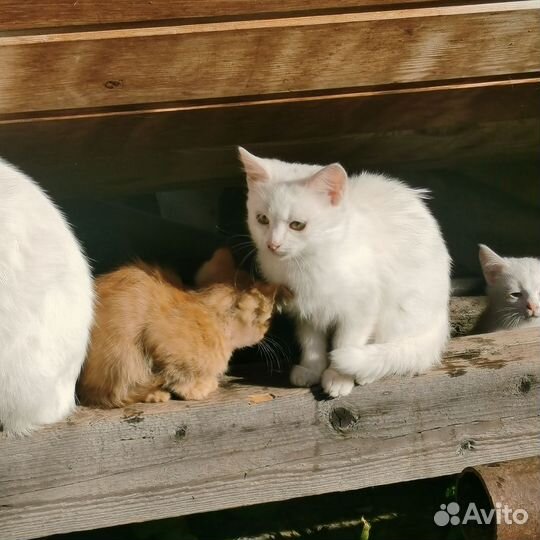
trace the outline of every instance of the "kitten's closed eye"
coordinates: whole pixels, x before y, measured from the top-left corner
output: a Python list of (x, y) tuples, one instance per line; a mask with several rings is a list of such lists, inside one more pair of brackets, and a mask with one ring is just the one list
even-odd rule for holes
[(269, 223), (269, 219), (266, 215), (262, 214), (257, 214), (256, 218), (259, 224), (260, 223), (262, 225), (268, 225)]
[(510, 296), (514, 298), (519, 298), (523, 296), (522, 292), (513, 292), (509, 294), (511, 295)]
[(289, 227), (293, 230), (297, 231), (301, 231), (305, 229), (306, 225), (306, 223), (304, 222), (296, 221), (292, 221), (291, 223), (290, 221)]

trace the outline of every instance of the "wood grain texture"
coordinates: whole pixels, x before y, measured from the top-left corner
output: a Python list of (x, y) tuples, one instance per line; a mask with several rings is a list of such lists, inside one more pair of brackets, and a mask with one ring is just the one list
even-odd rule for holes
[(0, 37), (0, 65), (4, 68), (0, 83), (0, 114), (182, 101), (237, 99), (242, 96), (272, 95), (295, 92), (329, 92), (336, 89), (357, 88), (406, 83), (530, 73), (540, 70), (540, 0), (333, 15), (143, 28)]
[(126, 193), (219, 182), (231, 179), (242, 180), (235, 148), (239, 143), (262, 155), (297, 161), (326, 163), (340, 160), (351, 172), (369, 168), (387, 171), (390, 165), (436, 161), (438, 167), (469, 159), (490, 160), (494, 158), (536, 156), (540, 140), (540, 79), (513, 79), (507, 81), (363, 92), (322, 97), (280, 99), (253, 103), (242, 102), (219, 106), (175, 107), (161, 109), (73, 115), (66, 117), (0, 119), (0, 144), (2, 155), (28, 172), (53, 193), (61, 195)]
[(540, 450), (538, 396), (540, 376), (540, 336), (536, 330), (519, 330), (452, 340), (443, 366), (417, 378), (390, 378), (355, 390), (345, 398), (327, 401), (308, 390), (287, 388), (283, 379), (266, 377), (262, 371), (252, 370), (250, 376), (231, 378), (209, 401), (143, 405), (108, 411), (81, 409), (65, 422), (48, 427), (25, 439), (9, 439), (0, 433), (0, 528), (3, 540), (20, 540), (49, 534), (187, 514), (449, 474), (461, 471), (465, 466), (537, 455)]
[(481, 314), (487, 305), (487, 298), (484, 296), (467, 296), (465, 297), (452, 297), (450, 303), (450, 315), (452, 336), (464, 336), (471, 332)]
[(361, 9), (411, 4), (422, 4), (428, 2), (432, 4), (445, 3), (431, 0), (316, 0), (266, 0), (262, 2), (255, 0), (206, 0), (202, 1), (182, 0), (154, 0), (150, 2), (119, 0), (112, 2), (105, 0), (57, 0), (53, 2), (46, 0), (34, 0), (30, 3), (13, 0), (0, 0), (0, 30), (14, 30), (59, 27), (130, 23), (194, 19), (214, 19), (265, 15), (282, 16), (293, 13), (314, 13), (328, 11), (340, 11), (348, 9)]

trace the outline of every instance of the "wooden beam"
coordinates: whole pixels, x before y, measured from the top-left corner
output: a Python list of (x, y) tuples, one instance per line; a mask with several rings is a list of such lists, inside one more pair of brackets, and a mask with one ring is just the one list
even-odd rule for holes
[(192, 107), (178, 106), (160, 109), (28, 118), (0, 119), (0, 145), (3, 157), (20, 166), (56, 195), (128, 193), (206, 183), (241, 177), (235, 146), (240, 144), (269, 157), (320, 163), (340, 161), (352, 171), (370, 168), (387, 171), (390, 166), (438, 161), (437, 168), (467, 159), (536, 157), (540, 139), (540, 78), (508, 80), (361, 92), (334, 96), (296, 98)]
[(130, 0), (117, 0), (113, 3), (106, 0), (92, 0), (77, 2), (70, 0), (56, 0), (52, 2), (45, 0), (34, 0), (30, 3), (22, 3), (17, 0), (0, 0), (0, 30), (7, 31), (12, 30), (113, 24), (139, 23), (143, 22), (199, 19), (210, 20), (229, 18), (272, 16), (284, 16), (292, 14), (310, 14), (328, 11), (333, 12), (379, 8), (398, 5), (415, 4), (444, 4), (444, 1), (430, 0), (319, 0), (315, 3), (310, 0), (267, 0), (263, 3), (255, 0), (208, 0), (202, 1), (182, 0), (154, 0), (150, 2), (134, 2)]
[(487, 298), (484, 296), (466, 296), (464, 297), (452, 297), (450, 303), (450, 312), (452, 332), (452, 336), (463, 336), (469, 334), (474, 327), (480, 315), (487, 305)]
[(337, 89), (359, 89), (373, 86), (531, 73), (540, 70), (540, 0), (521, 1), (330, 15), (126, 29), (0, 36), (0, 65), (4, 66), (0, 84), (0, 114), (182, 101), (211, 100), (296, 92), (331, 92)]
[(65, 422), (48, 427), (25, 439), (10, 439), (0, 433), (0, 531), (6, 540), (20, 540), (58, 533), (201, 512), (456, 473), (467, 466), (536, 455), (540, 452), (538, 395), (540, 376), (540, 335), (533, 329), (454, 339), (451, 343), (442, 367), (412, 379), (395, 377), (356, 389), (347, 397), (329, 401), (307, 389), (288, 388), (283, 378), (265, 376), (264, 367), (248, 376), (229, 378), (222, 389), (208, 401), (142, 405), (107, 411), (81, 409)]

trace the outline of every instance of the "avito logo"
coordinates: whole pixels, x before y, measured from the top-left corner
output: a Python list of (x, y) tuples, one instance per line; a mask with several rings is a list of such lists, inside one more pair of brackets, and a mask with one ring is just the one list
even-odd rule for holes
[(466, 524), (475, 523), (481, 525), (488, 525), (494, 521), (498, 524), (512, 524), (521, 525), (527, 522), (528, 518), (527, 510), (521, 509), (514, 510), (507, 505), (497, 502), (494, 507), (488, 511), (483, 508), (478, 509), (475, 503), (469, 503), (462, 518), (460, 516), (461, 509), (459, 503), (452, 502), (447, 505), (441, 503), (440, 508), (434, 515), (434, 523), (439, 526)]

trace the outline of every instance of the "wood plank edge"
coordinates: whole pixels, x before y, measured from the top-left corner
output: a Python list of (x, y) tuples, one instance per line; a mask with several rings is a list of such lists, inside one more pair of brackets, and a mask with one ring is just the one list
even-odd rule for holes
[[(0, 30), (6, 36), (11, 36), (45, 34), (54, 34), (70, 32), (88, 32), (100, 30), (114, 30), (150, 27), (188, 25), (243, 21), (255, 19), (261, 20), (323, 16), (380, 11), (405, 10), (423, 7), (427, 8), (453, 6), (460, 3), (465, 6), (465, 2), (458, 2), (451, 0), (394, 0), (389, 3), (382, 0), (367, 3), (361, 2), (343, 7), (338, 3), (334, 6), (287, 9), (282, 6), (278, 9), (264, 11), (258, 6), (253, 10), (238, 11), (232, 14), (226, 13), (208, 15), (180, 14), (164, 18), (157, 16), (142, 17), (125, 20), (112, 20), (105, 22), (86, 22), (76, 19), (72, 22), (68, 22), (64, 24), (48, 25), (42, 19), (34, 20), (32, 25), (28, 22), (8, 21), (0, 21)], [(476, 0), (475, 4), (494, 4), (493, 0)], [(501, 0), (507, 2), (516, 0)]]
[(519, 0), (487, 3), (477, 3), (451, 4), (446, 6), (424, 7), (378, 11), (349, 12), (342, 14), (262, 19), (237, 20), (228, 22), (157, 26), (152, 25), (136, 28), (86, 31), (70, 31), (53, 34), (41, 34), (6, 36), (0, 37), (0, 46), (13, 46), (43, 43), (115, 39), (170, 35), (184, 35), (188, 34), (239, 31), (246, 30), (328, 25), (388, 20), (468, 15), (491, 13), (503, 13), (540, 10), (540, 0)]
[(437, 92), (524, 86), (528, 85), (537, 86), (540, 94), (540, 71), (528, 74), (524, 73), (507, 75), (496, 77), (482, 77), (451, 81), (432, 81), (428, 84), (422, 83), (412, 83), (389, 85), (359, 89), (333, 89), (331, 93), (315, 92), (302, 92), (262, 96), (243, 96), (239, 99), (226, 100), (215, 102), (215, 100), (203, 100), (196, 102), (187, 102), (183, 101), (158, 103), (138, 104), (131, 106), (119, 106), (84, 109), (74, 109), (0, 114), (0, 125), (19, 124), (39, 121), (43, 122), (133, 116), (142, 115), (176, 113), (192, 111), (244, 108), (248, 109), (253, 107), (315, 102), (325, 103), (345, 100), (364, 99), (374, 97)]

